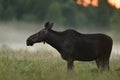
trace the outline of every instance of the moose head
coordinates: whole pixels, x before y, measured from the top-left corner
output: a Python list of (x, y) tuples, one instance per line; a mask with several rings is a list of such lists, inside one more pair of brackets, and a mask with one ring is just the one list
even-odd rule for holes
[(54, 23), (52, 22), (46, 22), (44, 25), (44, 29), (43, 29), (36, 33), (32, 35), (28, 38), (26, 42), (27, 46), (33, 46), (34, 43), (44, 42), (45, 44), (45, 38), (47, 35), (49, 31), (50, 29), (51, 31), (51, 27), (52, 28)]

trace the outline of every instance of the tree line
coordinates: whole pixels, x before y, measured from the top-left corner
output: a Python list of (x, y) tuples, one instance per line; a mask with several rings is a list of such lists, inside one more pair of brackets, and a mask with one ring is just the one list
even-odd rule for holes
[(108, 0), (99, 0), (99, 7), (92, 7), (94, 6), (85, 7), (76, 4), (75, 0), (40, 0), (0, 0), (0, 21), (10, 21), (14, 20), (21, 21), (26, 21), (40, 22), (48, 21), (48, 20), (56, 22), (57, 24), (64, 25), (72, 27), (88, 27), (92, 26), (105, 28), (109, 28), (111, 24), (113, 27), (114, 25), (116, 26), (120, 25), (118, 17), (120, 17), (120, 11), (115, 9), (108, 4), (107, 1)]

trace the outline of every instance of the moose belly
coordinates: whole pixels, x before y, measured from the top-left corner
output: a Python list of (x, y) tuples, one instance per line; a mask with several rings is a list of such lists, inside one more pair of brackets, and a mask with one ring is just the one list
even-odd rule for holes
[(99, 56), (101, 53), (102, 55), (100, 47), (101, 46), (95, 45), (92, 43), (88, 43), (90, 44), (86, 43), (84, 44), (79, 44), (81, 45), (78, 44), (73, 47), (73, 46), (68, 47), (68, 46), (60, 52), (63, 59), (68, 60), (66, 59), (70, 59), (82, 61), (91, 61), (96, 60)]
[(62, 58), (66, 60), (69, 59), (71, 59), (81, 61), (91, 61), (96, 60), (99, 56), (99, 54), (94, 51), (86, 51), (88, 50), (85, 51), (81, 50), (83, 51), (79, 50), (81, 51), (76, 51), (73, 53), (67, 53), (61, 54)]
[(74, 52), (76, 53), (73, 53), (73, 55), (75, 59), (75, 60), (84, 61), (91, 61), (97, 59), (99, 56), (99, 52), (97, 50), (89, 49), (83, 49), (79, 50)]
[(97, 59), (99, 57), (95, 55), (90, 54), (92, 55), (80, 55), (75, 57), (75, 60), (82, 61), (92, 61)]

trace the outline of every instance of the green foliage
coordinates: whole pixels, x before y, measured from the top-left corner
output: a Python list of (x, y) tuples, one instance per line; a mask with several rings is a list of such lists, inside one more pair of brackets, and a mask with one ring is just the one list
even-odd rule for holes
[(119, 21), (120, 17), (120, 11), (118, 10), (116, 10), (114, 14), (111, 18), (111, 22), (110, 23), (112, 30), (118, 32), (120, 31), (120, 19)]
[(46, 13), (46, 20), (55, 22), (62, 23), (64, 22), (64, 18), (62, 14), (62, 10), (60, 4), (56, 2), (54, 2), (49, 6), (47, 14), (48, 13), (47, 15)]
[(76, 0), (48, 0), (50, 1), (46, 0), (0, 0), (0, 20), (3, 21), (7, 21), (16, 20), (21, 21), (21, 20), (25, 21), (29, 21), (42, 22), (50, 20), (62, 25), (64, 25), (70, 27), (92, 27), (107, 28), (109, 27), (110, 21), (112, 14), (117, 13), (115, 12), (114, 12), (113, 8), (109, 6), (106, 0), (99, 0), (99, 7), (96, 7), (90, 6), (86, 8), (82, 6), (77, 5), (75, 1)]
[(118, 10), (116, 10), (114, 14), (112, 16), (110, 20), (110, 26), (111, 32), (113, 35), (113, 36), (116, 40), (116, 41), (120, 40), (120, 37), (115, 37), (118, 36), (119, 36), (120, 30), (120, 19), (119, 21), (120, 17), (120, 11)]

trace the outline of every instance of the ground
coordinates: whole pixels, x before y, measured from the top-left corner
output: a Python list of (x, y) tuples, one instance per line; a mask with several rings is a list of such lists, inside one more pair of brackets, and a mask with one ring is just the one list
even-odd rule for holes
[(8, 47), (1, 47), (0, 50), (0, 80), (120, 80), (120, 66), (119, 62), (120, 60), (120, 56), (118, 55), (111, 57), (110, 64), (111, 69), (110, 71), (106, 71), (102, 72), (98, 70), (94, 61), (92, 62), (81, 62), (76, 61), (75, 63), (75, 67), (74, 72), (71, 73), (73, 74), (67, 74), (66, 62), (59, 56), (61, 55), (52, 55), (57, 53), (56, 52), (46, 51), (42, 51), (38, 50), (34, 51), (30, 51), (26, 49), (12, 49)]

